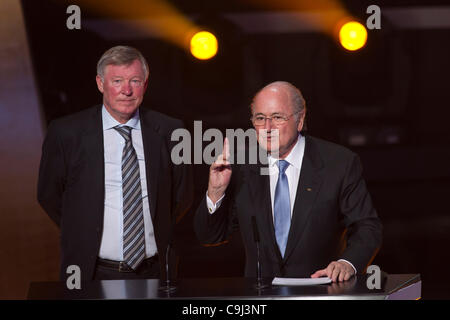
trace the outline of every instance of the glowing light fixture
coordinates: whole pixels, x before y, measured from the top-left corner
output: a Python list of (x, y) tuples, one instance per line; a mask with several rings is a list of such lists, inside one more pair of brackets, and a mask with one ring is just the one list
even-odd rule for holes
[(216, 55), (218, 50), (218, 42), (216, 37), (211, 33), (207, 31), (200, 31), (193, 36), (190, 41), (190, 50), (192, 55), (196, 58), (201, 60), (205, 60), (210, 59)]
[(339, 39), (342, 46), (346, 49), (350, 51), (354, 51), (359, 49), (363, 47), (366, 43), (367, 39), (367, 31), (365, 27), (360, 23), (355, 21), (351, 21), (346, 23), (340, 28), (339, 35)]

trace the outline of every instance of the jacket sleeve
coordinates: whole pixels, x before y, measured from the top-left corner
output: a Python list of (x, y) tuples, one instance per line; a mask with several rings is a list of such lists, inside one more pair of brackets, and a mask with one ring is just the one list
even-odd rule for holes
[(53, 121), (49, 126), (46, 136), (43, 143), (42, 150), (38, 181), (38, 190), (37, 194), (39, 203), (51, 219), (60, 227), (62, 199), (65, 183), (65, 166), (62, 146), (56, 125)]
[(212, 214), (208, 212), (206, 198), (206, 194), (202, 199), (196, 211), (194, 219), (194, 229), (197, 239), (203, 244), (214, 244), (218, 245), (226, 241), (233, 232), (237, 230), (238, 226), (236, 211), (235, 193), (238, 173), (238, 166), (233, 166), (233, 171), (230, 183), (225, 193), (225, 196), (219, 208)]
[(375, 256), (378, 251), (382, 241), (382, 224), (378, 217), (365, 183), (362, 177), (362, 168), (359, 157), (353, 154), (353, 157), (348, 165), (341, 190), (340, 199), (340, 209), (344, 219), (344, 223), (347, 229), (347, 245), (340, 257), (351, 262), (356, 268), (358, 273), (365, 273), (365, 269)]

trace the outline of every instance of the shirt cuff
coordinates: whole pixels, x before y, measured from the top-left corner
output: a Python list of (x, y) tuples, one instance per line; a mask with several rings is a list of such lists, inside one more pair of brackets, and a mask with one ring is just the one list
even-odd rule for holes
[(208, 192), (206, 192), (206, 203), (208, 210), (209, 213), (212, 214), (219, 208), (224, 198), (225, 194), (214, 204), (210, 198), (208, 196)]
[(339, 259), (338, 261), (342, 261), (346, 262), (351, 265), (352, 269), (353, 268), (355, 276), (357, 273), (357, 271), (353, 264), (347, 260), (343, 259)]

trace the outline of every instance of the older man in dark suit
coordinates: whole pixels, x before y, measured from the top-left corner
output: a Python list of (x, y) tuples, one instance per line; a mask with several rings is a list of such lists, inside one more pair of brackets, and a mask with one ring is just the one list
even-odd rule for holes
[(96, 79), (98, 88), (103, 95), (103, 104), (51, 122), (43, 145), (38, 186), (38, 200), (49, 216), (61, 228), (61, 279), (65, 279), (67, 267), (74, 264), (80, 267), (82, 280), (103, 279), (158, 278), (162, 272), (160, 261), (165, 261), (166, 249), (170, 241), (174, 222), (186, 212), (192, 201), (192, 173), (186, 165), (174, 165), (170, 155), (173, 144), (170, 139), (172, 131), (183, 126), (182, 122), (159, 113), (140, 107), (148, 84), (149, 69), (146, 60), (138, 50), (125, 46), (117, 46), (106, 51), (98, 62)]
[(261, 238), (261, 257), (262, 275), (266, 277), (314, 277), (329, 276), (334, 282), (347, 280), (357, 273), (363, 273), (367, 265), (375, 255), (381, 243), (381, 225), (362, 177), (362, 169), (358, 156), (344, 147), (299, 133), (303, 130), (306, 109), (305, 102), (299, 90), (289, 83), (280, 81), (268, 85), (257, 93), (251, 105), (253, 126), (256, 130), (259, 145), (267, 151), (269, 175), (261, 175), (263, 164), (248, 164), (230, 165), (227, 139), (225, 139), (223, 152), (211, 166), (207, 193), (197, 210), (194, 223), (197, 236), (204, 243), (218, 243), (225, 240), (229, 234), (233, 221), (238, 220), (246, 252), (246, 276), (255, 276), (256, 264), (256, 249), (253, 238), (251, 217), (255, 215)]

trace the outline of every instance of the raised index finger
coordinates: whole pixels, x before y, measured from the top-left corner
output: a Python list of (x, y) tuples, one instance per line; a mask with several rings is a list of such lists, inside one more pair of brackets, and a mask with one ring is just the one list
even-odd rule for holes
[(224, 142), (222, 156), (223, 154), (223, 160), (226, 161), (227, 161), (230, 155), (229, 148), (229, 142), (227, 137), (225, 137)]

